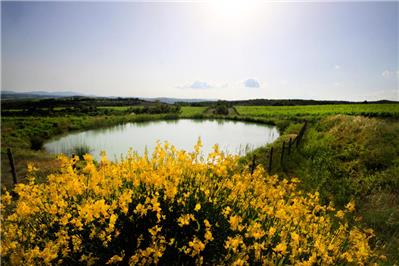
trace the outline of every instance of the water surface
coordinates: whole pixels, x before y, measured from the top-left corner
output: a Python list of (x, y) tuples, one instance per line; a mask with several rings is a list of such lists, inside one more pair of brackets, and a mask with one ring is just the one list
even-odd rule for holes
[(62, 153), (71, 154), (73, 147), (81, 145), (86, 145), (90, 147), (90, 152), (97, 160), (101, 151), (106, 151), (109, 159), (114, 160), (118, 160), (128, 152), (129, 148), (132, 148), (140, 154), (143, 154), (146, 147), (151, 155), (157, 141), (167, 141), (177, 147), (191, 152), (199, 137), (203, 143), (202, 153), (205, 155), (212, 151), (213, 145), (217, 143), (222, 151), (232, 154), (243, 154), (247, 151), (272, 142), (278, 138), (279, 133), (276, 127), (262, 124), (235, 121), (221, 120), (203, 120), (181, 119), (179, 120), (157, 121), (128, 123), (111, 127), (73, 133), (51, 140), (44, 145), (45, 149), (51, 153)]

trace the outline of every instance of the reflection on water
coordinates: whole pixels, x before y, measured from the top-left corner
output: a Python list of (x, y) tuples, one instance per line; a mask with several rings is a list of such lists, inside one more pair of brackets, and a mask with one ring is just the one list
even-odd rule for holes
[(73, 147), (85, 145), (89, 146), (92, 153), (97, 160), (101, 151), (106, 151), (110, 160), (114, 160), (118, 159), (127, 154), (129, 147), (143, 155), (146, 146), (150, 155), (151, 154), (158, 140), (162, 142), (167, 141), (176, 146), (176, 148), (191, 151), (200, 137), (204, 145), (202, 151), (205, 156), (212, 151), (213, 145), (217, 143), (222, 151), (232, 154), (243, 154), (253, 149), (271, 142), (278, 138), (279, 134), (277, 128), (272, 126), (244, 122), (223, 120), (199, 120), (183, 119), (179, 120), (155, 121), (130, 123), (104, 128), (75, 133), (70, 134), (51, 141), (45, 144), (45, 149), (51, 153), (70, 153)]

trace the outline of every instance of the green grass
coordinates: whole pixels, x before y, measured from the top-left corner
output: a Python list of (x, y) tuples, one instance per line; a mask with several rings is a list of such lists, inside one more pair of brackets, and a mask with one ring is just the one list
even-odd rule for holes
[(345, 104), (341, 105), (319, 105), (297, 106), (235, 106), (240, 115), (249, 116), (289, 116), (291, 117), (308, 115), (315, 116), (322, 116), (338, 114), (358, 115), (377, 116), (388, 116), (399, 117), (399, 104)]
[(399, 169), (399, 120), (375, 117), (337, 115), (333, 116), (326, 116), (309, 123), (303, 142), (298, 149), (293, 149), (289, 157), (286, 153), (282, 165), (280, 160), (282, 142), (287, 140), (298, 132), (302, 124), (298, 123), (291, 123), (282, 133), (280, 138), (272, 144), (257, 150), (241, 160), (247, 164), (251, 161), (253, 154), (256, 154), (257, 162), (268, 168), (268, 158), (270, 147), (273, 146), (274, 150), (272, 173), (288, 179), (293, 176), (299, 177), (301, 181), (300, 188), (305, 191), (319, 192), (322, 202), (326, 204), (330, 202), (341, 208), (352, 199), (356, 200), (357, 211), (356, 215), (363, 218), (360, 223), (375, 230), (376, 237), (373, 241), (379, 251), (388, 257), (388, 266), (399, 262), (399, 181), (398, 177)]
[(184, 116), (190, 116), (199, 115), (203, 113), (206, 109), (206, 107), (196, 107), (186, 106), (182, 106), (181, 109), (181, 115)]

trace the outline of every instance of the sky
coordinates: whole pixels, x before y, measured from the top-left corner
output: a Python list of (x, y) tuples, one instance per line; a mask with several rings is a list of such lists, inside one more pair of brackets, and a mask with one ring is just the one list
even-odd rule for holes
[(355, 101), (389, 99), (399, 101), (399, 2), (264, 2), (232, 0), (215, 0), (207, 2), (1, 2), (1, 89), (20, 92), (41, 90), (48, 91), (71, 91), (100, 96), (167, 97), (213, 99), (249, 99), (253, 98), (284, 99), (349, 100)]

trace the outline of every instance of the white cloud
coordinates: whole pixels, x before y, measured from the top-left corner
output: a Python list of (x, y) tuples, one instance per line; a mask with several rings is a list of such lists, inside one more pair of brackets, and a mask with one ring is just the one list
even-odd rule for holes
[(382, 72), (382, 75), (383, 77), (388, 79), (389, 78), (396, 77), (394, 76), (399, 77), (399, 70), (397, 71), (386, 70)]
[(196, 81), (192, 83), (190, 87), (190, 88), (195, 89), (207, 89), (213, 87), (206, 82), (198, 81)]
[(208, 89), (214, 87), (206, 82), (200, 81), (195, 81), (191, 84), (190, 84), (182, 86), (178, 86), (178, 88), (183, 89)]
[(248, 79), (243, 82), (245, 87), (250, 88), (258, 88), (260, 87), (260, 83), (255, 79), (251, 78), (249, 79)]
[(230, 85), (229, 84), (225, 82), (223, 83), (210, 83), (203, 81), (199, 81), (197, 80), (190, 84), (188, 84), (181, 86), (176, 86), (176, 88), (181, 89), (188, 89), (199, 90), (215, 88), (226, 88)]
[(341, 66), (336, 64), (335, 66), (334, 64), (334, 69), (337, 70), (341, 69)]

